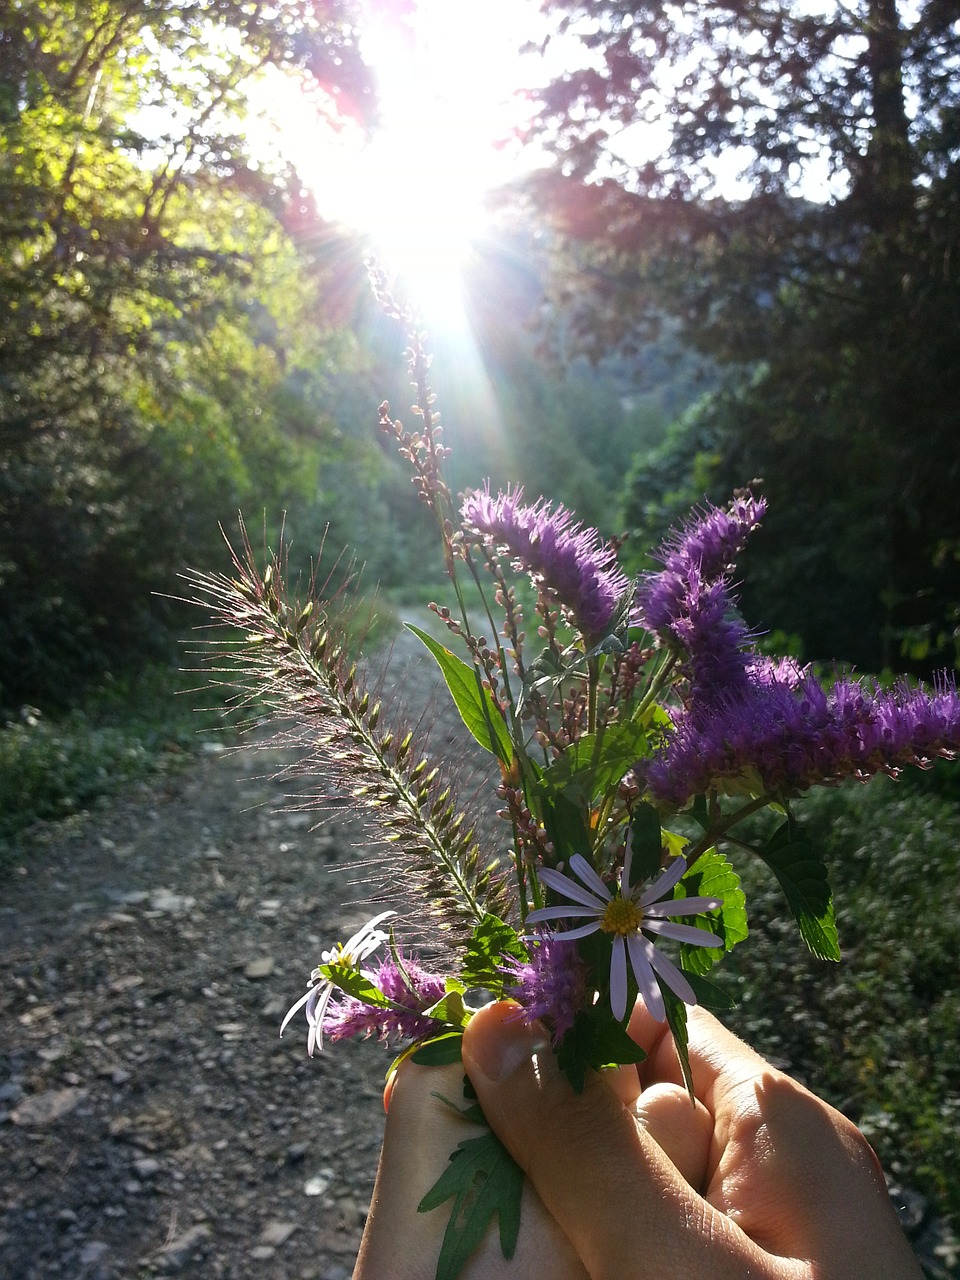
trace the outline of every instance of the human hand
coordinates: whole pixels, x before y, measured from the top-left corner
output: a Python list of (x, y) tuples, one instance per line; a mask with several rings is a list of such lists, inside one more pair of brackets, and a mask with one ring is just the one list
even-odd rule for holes
[[(518, 1255), (505, 1271), (493, 1231), (466, 1271), (465, 1278), (548, 1276), (662, 1280), (688, 1275), (715, 1280), (861, 1280), (921, 1280), (920, 1270), (896, 1222), (876, 1158), (852, 1123), (766, 1062), (701, 1009), (689, 1011), (690, 1057), (698, 1103), (693, 1108), (683, 1088), (671, 1035), (638, 1004), (629, 1029), (649, 1055), (639, 1069), (589, 1076), (583, 1094), (575, 1095), (549, 1053), (536, 1054), (541, 1030), (509, 1018), (513, 1006), (493, 1005), (474, 1016), (464, 1036), (463, 1061), (490, 1123), (528, 1175), (530, 1198), (524, 1206)], [(392, 1134), (390, 1119), (371, 1220), (356, 1274), (359, 1280), (432, 1277), (443, 1227), (442, 1213), (415, 1215), (415, 1203), (440, 1172), (464, 1128), (454, 1117), (443, 1120), (455, 1130), (438, 1133), (425, 1105), (426, 1090), (438, 1085), (400, 1073), (404, 1112)], [(433, 1160), (426, 1182), (412, 1186), (413, 1165)], [(430, 1156), (413, 1157), (398, 1144), (422, 1139)], [(439, 1091), (459, 1097), (459, 1081), (453, 1068)], [(417, 1270), (398, 1270), (415, 1253)], [(417, 1248), (406, 1247), (412, 1230)]]

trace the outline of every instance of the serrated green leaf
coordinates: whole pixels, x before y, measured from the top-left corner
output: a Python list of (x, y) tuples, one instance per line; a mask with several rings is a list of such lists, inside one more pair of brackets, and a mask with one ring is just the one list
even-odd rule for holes
[(333, 963), (319, 966), (319, 972), (340, 990), (366, 1004), (377, 1008), (390, 1009), (394, 1008), (394, 1002), (377, 987), (362, 973), (351, 965)]
[(841, 959), (832, 898), (825, 865), (791, 820), (781, 825), (764, 847), (757, 849), (759, 855), (774, 872), (798, 924), (801, 935), (812, 953), (821, 959), (837, 961)]
[(498, 996), (503, 990), (504, 976), (499, 967), (502, 957), (509, 956), (522, 961), (528, 958), (527, 951), (515, 930), (493, 914), (487, 913), (475, 928), (467, 945), (460, 976), (465, 987), (485, 987)]
[(462, 1062), (462, 1031), (447, 1033), (423, 1042), (409, 1054), (411, 1061), (421, 1066), (441, 1066)]
[(418, 1211), (427, 1212), (439, 1207), (452, 1197), (454, 1202), (445, 1231), (437, 1266), (436, 1280), (455, 1280), (481, 1242), (494, 1216), (498, 1216), (500, 1245), (504, 1258), (509, 1260), (514, 1254), (519, 1231), (521, 1199), (524, 1177), (523, 1172), (492, 1131), (488, 1130), (479, 1136), (462, 1141), (450, 1157), (450, 1162), (435, 1184), (419, 1202)]
[(706, 850), (683, 878), (674, 893), (675, 898), (702, 896), (720, 898), (723, 904), (719, 911), (684, 918), (684, 922), (709, 931), (723, 939), (723, 949), (682, 944), (680, 949), (681, 965), (686, 973), (705, 975), (721, 957), (724, 951), (728, 951), (748, 936), (748, 926), (745, 900), (739, 877), (724, 855), (714, 848)]
[(482, 685), (478, 672), (430, 635), (412, 624), (406, 623), (407, 629), (417, 636), (434, 657), (466, 727), (481, 746), (490, 751), (504, 764), (509, 765), (514, 756), (513, 743), (502, 715), (489, 690)]

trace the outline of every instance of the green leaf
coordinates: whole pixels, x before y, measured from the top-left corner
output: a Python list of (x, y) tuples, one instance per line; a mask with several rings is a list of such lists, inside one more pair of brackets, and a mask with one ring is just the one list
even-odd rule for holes
[(319, 966), (320, 973), (342, 991), (366, 1004), (377, 1008), (390, 1009), (395, 1007), (395, 1003), (357, 969), (347, 964), (333, 963)]
[(660, 869), (663, 847), (663, 839), (659, 816), (655, 807), (645, 802), (635, 806), (630, 823), (632, 856), (631, 861), (631, 887), (655, 876)]
[[(675, 898), (702, 896), (720, 898), (723, 904), (719, 911), (684, 918), (684, 922), (712, 932), (723, 939), (723, 951), (729, 951), (749, 935), (745, 900), (739, 877), (725, 857), (715, 847), (706, 851), (683, 878), (673, 894)], [(682, 967), (686, 973), (706, 974), (721, 957), (722, 949), (682, 944), (680, 954)]]
[(647, 727), (645, 723), (626, 722), (609, 725), (601, 733), (585, 735), (566, 749), (543, 773), (543, 784), (551, 790), (567, 792), (582, 799), (588, 805), (595, 797), (606, 794), (619, 783), (622, 778), (635, 763), (649, 752)]
[(695, 1101), (694, 1084), (689, 1059), (689, 1047), (687, 1023), (687, 1008), (685, 1003), (657, 977), (663, 999), (667, 1021), (673, 1038), (684, 1082), (692, 1102)]
[(582, 807), (577, 805), (563, 791), (551, 794), (544, 794), (541, 801), (542, 820), (548, 836), (556, 852), (557, 860), (567, 860), (576, 853), (583, 853), (590, 848), (591, 838)]
[(460, 984), (447, 980), (447, 990), (445, 995), (433, 1005), (423, 1011), (423, 1016), (435, 1019), (452, 1027), (463, 1028), (469, 1019), (469, 1015), (464, 1007), (463, 996), (464, 987)]
[(699, 1005), (714, 1012), (726, 1012), (735, 1008), (737, 1004), (737, 999), (720, 986), (692, 970), (685, 969), (685, 975), (694, 991)]
[(558, 1066), (567, 1076), (575, 1092), (583, 1091), (587, 1069), (599, 1070), (612, 1066), (642, 1062), (646, 1056), (645, 1052), (627, 1033), (624, 1027), (615, 1020), (608, 1004), (604, 1001), (577, 1013), (573, 1026), (564, 1036), (557, 1050)]
[(466, 727), (481, 746), (490, 751), (504, 764), (509, 765), (514, 755), (513, 744), (502, 714), (488, 689), (483, 686), (478, 672), (430, 635), (408, 622), (407, 629), (417, 636), (437, 661), (449, 690)]
[(502, 992), (504, 976), (499, 967), (502, 957), (509, 956), (521, 961), (527, 960), (527, 951), (515, 930), (493, 914), (487, 913), (476, 926), (468, 943), (461, 970), (461, 980), (466, 987), (480, 987), (488, 989), (498, 996)]
[(801, 935), (812, 953), (823, 960), (839, 961), (841, 957), (832, 899), (825, 866), (805, 837), (799, 834), (795, 824), (789, 820), (781, 825), (764, 847), (757, 849), (759, 855), (774, 872), (798, 924)]
[(499, 1216), (499, 1235), (502, 1254), (508, 1260), (513, 1256), (519, 1232), (521, 1199), (524, 1177), (523, 1172), (492, 1131), (488, 1130), (479, 1136), (462, 1141), (451, 1155), (449, 1164), (435, 1184), (419, 1202), (418, 1212), (427, 1212), (440, 1206), (452, 1197), (454, 1202), (445, 1231), (437, 1266), (436, 1280), (455, 1280), (482, 1240), (494, 1216)]
[(443, 1066), (462, 1061), (462, 1031), (447, 1033), (432, 1039), (425, 1041), (410, 1054), (411, 1061), (421, 1066)]

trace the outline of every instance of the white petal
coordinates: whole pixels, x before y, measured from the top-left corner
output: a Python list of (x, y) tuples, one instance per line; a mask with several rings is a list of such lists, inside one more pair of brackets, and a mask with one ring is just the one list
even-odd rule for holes
[(689, 1005), (697, 1005), (697, 999), (692, 987), (679, 968), (655, 947), (651, 946), (650, 963), (669, 988), (682, 1000)]
[(708, 897), (689, 897), (691, 898), (672, 899), (652, 904), (645, 911), (644, 916), (658, 918), (697, 914), (714, 910), (722, 906), (722, 900)]
[(604, 913), (606, 908), (599, 905), (595, 905), (588, 907), (573, 903), (537, 909), (528, 914), (527, 923), (538, 923), (548, 920), (572, 917), (594, 916), (599, 919)]
[(692, 926), (646, 918), (641, 927), (649, 932), (687, 944), (711, 947), (718, 947), (723, 946), (723, 940), (710, 932)]
[(627, 993), (626, 955), (623, 936), (617, 935), (614, 939), (611, 957), (610, 974), (610, 999), (612, 1012), (617, 1021), (622, 1021), (626, 1013)]
[(279, 1033), (281, 1037), (292, 1018), (307, 1002), (313, 991), (308, 991), (288, 1010), (282, 1022)]
[(553, 932), (550, 936), (555, 940), (565, 941), (578, 939), (599, 931), (600, 926), (598, 920), (585, 925), (568, 930)]
[(653, 945), (635, 933), (628, 937), (627, 945), (629, 949), (631, 965), (637, 982), (640, 995), (650, 1014), (658, 1021), (663, 1021), (666, 1016), (662, 997), (649, 959), (654, 950)]
[(592, 866), (582, 855), (577, 854), (570, 857), (570, 869), (591, 889), (605, 902), (610, 902), (612, 895), (609, 889)]
[[(591, 907), (598, 906), (599, 898), (565, 875), (553, 869), (543, 868), (538, 873), (539, 879), (555, 892), (563, 895), (572, 901)], [(609, 901), (609, 893), (603, 902)]]
[(652, 885), (647, 888), (640, 898), (640, 904), (644, 907), (654, 903), (666, 896), (680, 880), (687, 869), (686, 861), (682, 857), (678, 857), (673, 860)]
[(629, 896), (630, 882), (630, 874), (632, 866), (632, 829), (628, 831), (625, 846), (624, 862), (620, 878), (620, 888), (621, 896)]

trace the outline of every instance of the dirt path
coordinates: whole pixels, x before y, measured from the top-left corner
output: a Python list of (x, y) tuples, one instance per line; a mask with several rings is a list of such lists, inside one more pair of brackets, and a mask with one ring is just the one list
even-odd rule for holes
[[(0, 1265), (2, 1280), (131, 1280), (176, 1274), (220, 1280), (349, 1280), (370, 1196), (382, 1131), (381, 1089), (389, 1055), (380, 1044), (343, 1043), (309, 1060), (300, 1015), (281, 1041), (277, 1032), (284, 1012), (300, 994), (322, 947), (350, 935), (371, 912), (354, 905), (356, 862), (369, 852), (343, 807), (322, 829), (285, 799), (292, 785), (272, 776), (287, 758), (275, 751), (246, 749), (237, 753), (202, 752), (185, 772), (139, 786), (80, 820), (38, 832), (21, 863), (0, 884)], [(400, 639), (388, 668), (413, 723), (425, 710), (434, 723), (429, 746), (437, 758), (476, 759), (434, 670), (412, 636)], [(924, 1227), (922, 1257), (935, 1278), (960, 1275), (943, 1225)]]
[[(280, 761), (276, 752), (202, 753), (185, 773), (137, 788), (76, 824), (40, 833), (0, 894), (1, 1136), (0, 1274), (7, 1280), (113, 1280), (177, 1273), (191, 1276), (296, 1280), (345, 1280), (350, 1276), (374, 1177), (382, 1129), (381, 1091), (389, 1054), (376, 1043), (344, 1043), (310, 1060), (301, 1016), (280, 1041), (277, 1028), (286, 1009), (301, 993), (322, 946), (346, 937), (371, 913), (340, 905), (352, 899), (350, 864), (358, 855), (357, 834), (345, 815), (317, 833), (312, 816), (283, 806), (287, 784), (269, 778)], [(394, 654), (393, 665), (411, 715), (443, 705), (430, 667), (416, 660), (412, 638)], [(462, 751), (455, 713), (430, 737), (436, 751)]]

